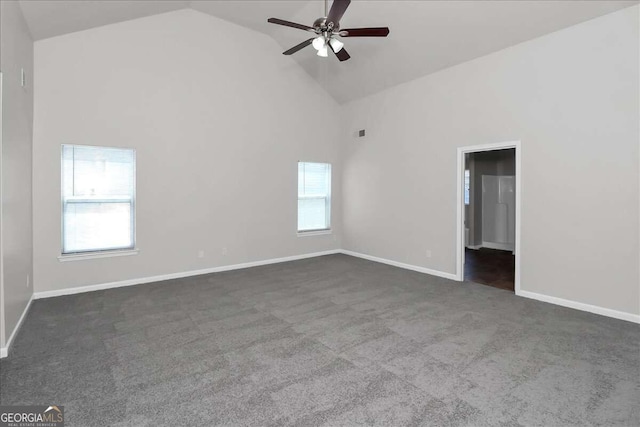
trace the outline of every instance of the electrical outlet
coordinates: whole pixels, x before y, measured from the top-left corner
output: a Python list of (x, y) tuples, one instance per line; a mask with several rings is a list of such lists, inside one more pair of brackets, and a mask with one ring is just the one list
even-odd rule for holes
[(198, 258), (204, 258), (205, 254), (205, 251), (203, 250), (199, 250), (198, 253)]
[(21, 72), (21, 87), (25, 88), (26, 86), (26, 74), (24, 69), (22, 67)]
[(427, 250), (426, 252), (426, 256), (427, 258), (431, 258), (432, 256), (432, 252), (431, 250)]
[(221, 255), (225, 255), (229, 252), (228, 251), (227, 247), (223, 247), (221, 253), (223, 254)]

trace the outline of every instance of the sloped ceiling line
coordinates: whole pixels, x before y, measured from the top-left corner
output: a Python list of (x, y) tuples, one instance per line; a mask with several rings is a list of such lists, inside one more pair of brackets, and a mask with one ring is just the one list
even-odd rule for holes
[[(318, 58), (313, 49), (304, 49), (292, 55), (293, 59), (339, 103), (345, 103), (420, 77), (623, 8), (638, 4), (638, 0), (494, 1), (475, 1), (461, 0), (435, 1), (353, 0), (341, 23), (343, 27), (388, 26), (392, 30), (388, 38), (355, 38), (343, 39), (351, 56), (349, 61), (341, 63), (333, 57)], [(268, 24), (266, 18), (275, 17), (309, 25), (324, 12), (323, 0), (192, 0), (19, 0), (22, 10), (33, 37), (37, 40), (119, 22), (186, 8), (190, 8), (271, 36), (282, 48), (276, 55), (304, 40), (308, 34), (294, 29)]]

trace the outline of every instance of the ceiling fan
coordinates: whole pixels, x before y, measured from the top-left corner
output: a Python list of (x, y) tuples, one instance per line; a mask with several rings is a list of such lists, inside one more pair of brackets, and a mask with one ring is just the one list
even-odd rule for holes
[(290, 55), (298, 51), (311, 44), (317, 51), (317, 55), (323, 57), (327, 57), (329, 47), (340, 61), (346, 61), (351, 57), (344, 48), (344, 43), (337, 39), (336, 36), (345, 37), (386, 37), (389, 33), (389, 27), (358, 28), (350, 29), (340, 29), (340, 21), (351, 1), (352, 0), (334, 0), (331, 9), (328, 11), (328, 0), (325, 0), (324, 4), (325, 8), (325, 16), (319, 18), (314, 21), (313, 26), (309, 26), (275, 18), (269, 18), (267, 21), (271, 23), (295, 28), (315, 33), (316, 36), (305, 41), (282, 53), (285, 55)]

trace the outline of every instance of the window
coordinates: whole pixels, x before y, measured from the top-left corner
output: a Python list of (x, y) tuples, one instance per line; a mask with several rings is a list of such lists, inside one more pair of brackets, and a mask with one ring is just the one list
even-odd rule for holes
[(470, 201), (470, 171), (467, 169), (464, 174), (464, 201), (465, 205), (469, 205)]
[(331, 194), (331, 165), (324, 163), (314, 163), (298, 162), (298, 231), (302, 232), (326, 230), (330, 229)]
[(62, 145), (62, 254), (68, 254), (127, 249), (135, 249), (135, 150), (114, 148), (71, 145)]

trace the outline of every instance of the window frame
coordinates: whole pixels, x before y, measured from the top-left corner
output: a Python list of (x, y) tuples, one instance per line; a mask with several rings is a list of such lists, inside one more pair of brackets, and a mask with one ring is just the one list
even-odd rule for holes
[(465, 169), (464, 175), (464, 179), (463, 186), (464, 184), (463, 195), (464, 205), (467, 206), (471, 205), (470, 204), (471, 198), (471, 178), (470, 169)]
[[(305, 236), (309, 236), (327, 234), (331, 234), (332, 230), (331, 226), (332, 214), (331, 216), (332, 202), (332, 173), (333, 167), (331, 163), (327, 162), (300, 161), (300, 159), (297, 163), (296, 174), (297, 174), (296, 181), (297, 184), (296, 189), (297, 193), (296, 206), (296, 229), (298, 237)], [(298, 228), (300, 213), (299, 202), (301, 199), (299, 192), (299, 184), (300, 176), (299, 171), (300, 164), (313, 164), (328, 165), (328, 193), (324, 196), (319, 196), (315, 195), (309, 196), (304, 196), (301, 198), (305, 200), (314, 199), (325, 199), (326, 219), (327, 226), (323, 228), (308, 229), (302, 230)]]
[[(61, 226), (60, 253), (59, 260), (63, 261), (119, 256), (134, 255), (138, 253), (137, 242), (137, 220), (137, 150), (134, 148), (126, 147), (104, 146), (80, 144), (61, 144), (60, 153), (60, 189), (61, 201), (60, 206), (61, 212), (60, 222)], [(64, 147), (76, 147), (96, 149), (103, 149), (126, 150), (131, 151), (133, 156), (132, 169), (132, 190), (131, 199), (116, 197), (103, 196), (94, 198), (83, 196), (73, 197), (72, 201), (65, 201), (64, 164)], [(131, 245), (126, 247), (116, 248), (93, 249), (87, 250), (65, 252), (65, 205), (69, 203), (76, 203), (80, 204), (95, 203), (129, 203), (131, 211), (130, 225), (131, 235)]]

